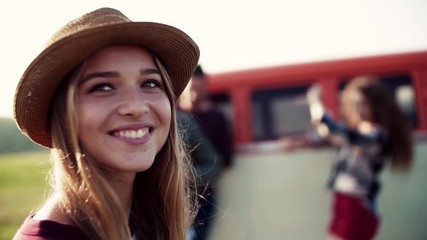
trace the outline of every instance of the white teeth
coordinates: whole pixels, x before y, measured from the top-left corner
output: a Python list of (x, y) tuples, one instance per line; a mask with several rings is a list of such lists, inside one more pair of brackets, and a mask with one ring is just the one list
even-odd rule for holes
[(127, 130), (115, 132), (114, 135), (117, 136), (121, 137), (137, 139), (141, 138), (147, 134), (148, 134), (149, 131), (148, 128), (142, 128), (144, 129), (134, 130)]
[(131, 134), (131, 138), (137, 138), (137, 135), (139, 131), (138, 132), (132, 131)]

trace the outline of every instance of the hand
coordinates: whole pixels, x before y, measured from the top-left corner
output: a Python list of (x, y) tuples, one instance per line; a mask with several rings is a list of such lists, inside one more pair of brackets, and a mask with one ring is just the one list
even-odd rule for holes
[(322, 103), (323, 88), (318, 84), (313, 84), (308, 90), (306, 95), (309, 105), (320, 103)]
[(319, 122), (323, 116), (325, 112), (323, 104), (320, 102), (315, 102), (317, 103), (310, 104), (309, 107), (311, 119), (313, 123)]
[(318, 84), (314, 84), (308, 89), (307, 94), (307, 101), (309, 105), (309, 108), (312, 122), (316, 122), (320, 121), (323, 116), (325, 111), (324, 108), (322, 100), (323, 90), (323, 88)]

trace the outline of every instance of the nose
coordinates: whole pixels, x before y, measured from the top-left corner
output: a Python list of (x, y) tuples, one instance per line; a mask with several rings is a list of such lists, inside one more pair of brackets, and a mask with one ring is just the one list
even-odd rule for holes
[(120, 98), (118, 107), (117, 111), (120, 115), (127, 116), (132, 116), (137, 117), (141, 116), (145, 114), (149, 111), (149, 105), (143, 95), (139, 89), (129, 89), (120, 93)]

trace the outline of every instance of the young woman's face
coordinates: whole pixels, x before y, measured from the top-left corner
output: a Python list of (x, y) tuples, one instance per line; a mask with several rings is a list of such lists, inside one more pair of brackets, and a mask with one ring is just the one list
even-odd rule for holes
[(130, 45), (118, 45), (104, 48), (88, 59), (78, 86), (77, 110), (79, 135), (79, 140), (84, 153), (89, 154), (104, 167), (112, 171), (127, 172), (138, 172), (146, 170), (152, 165), (156, 155), (165, 143), (169, 133), (171, 118), (171, 106), (165, 90), (163, 81), (150, 53), (142, 47)]
[(369, 105), (369, 104), (363, 94), (359, 91), (354, 90), (350, 92), (349, 92), (344, 100), (344, 116), (346, 120), (348, 125), (351, 127), (356, 127), (363, 121), (371, 121), (372, 119), (371, 109)]

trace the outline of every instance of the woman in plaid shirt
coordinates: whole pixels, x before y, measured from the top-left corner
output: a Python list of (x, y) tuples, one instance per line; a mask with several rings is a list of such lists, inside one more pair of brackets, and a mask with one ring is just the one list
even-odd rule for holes
[(322, 90), (318, 85), (314, 86), (308, 91), (307, 98), (309, 103), (312, 120), (317, 129), (326, 129), (339, 149), (336, 162), (333, 166), (329, 182), (329, 187), (333, 193), (333, 212), (329, 228), (329, 234), (328, 239), (364, 240), (373, 239), (378, 230), (379, 222), (379, 212), (376, 206), (377, 198), (380, 189), (379, 174), (389, 159), (393, 168), (409, 169), (412, 158), (412, 141), (410, 127), (395, 101), (393, 97), (375, 76), (362, 76), (352, 79), (343, 91), (341, 107), (344, 124), (338, 124), (326, 113), (321, 98)]

